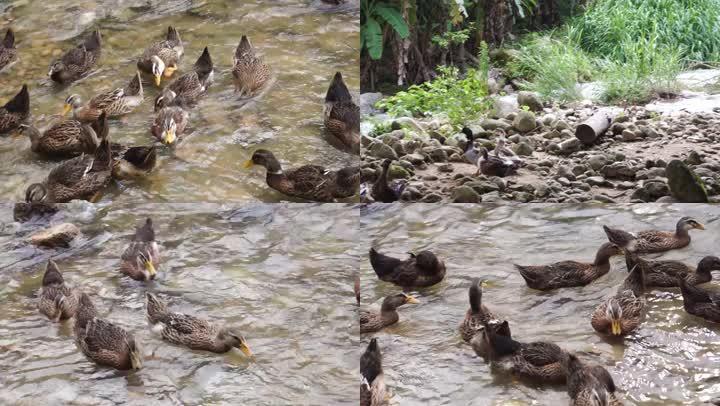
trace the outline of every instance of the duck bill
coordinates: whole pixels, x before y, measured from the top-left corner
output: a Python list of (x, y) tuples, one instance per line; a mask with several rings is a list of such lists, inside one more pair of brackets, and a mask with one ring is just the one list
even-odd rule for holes
[(252, 357), (253, 355), (252, 351), (251, 350), (247, 344), (243, 343), (241, 343), (238, 348), (241, 350), (244, 355), (248, 357)]
[(66, 103), (63, 108), (62, 115), (64, 118), (72, 109), (72, 105)]
[(254, 164), (252, 160), (248, 160), (243, 163), (243, 168), (247, 169), (251, 168)]
[(166, 130), (163, 135), (163, 141), (164, 143), (169, 145), (174, 143), (176, 139), (176, 136), (174, 131)]
[(703, 224), (699, 223), (696, 223), (698, 224), (694, 227), (697, 229), (701, 230), (705, 230), (705, 228)]
[(158, 75), (154, 75), (154, 81), (155, 85), (159, 87), (161, 83), (161, 75), (157, 74)]
[(169, 66), (168, 68), (167, 66), (163, 73), (164, 77), (168, 78), (172, 76), (175, 72), (177, 69), (177, 67), (175, 66)]
[(151, 260), (145, 261), (145, 264), (144, 264), (147, 271), (150, 275), (151, 277), (155, 277), (157, 273), (155, 268)]
[(418, 304), (420, 303), (419, 300), (412, 296), (407, 296), (406, 301), (406, 303), (411, 304)]
[(620, 336), (622, 333), (621, 325), (619, 320), (613, 320), (611, 323), (611, 331), (612, 335), (616, 336)]

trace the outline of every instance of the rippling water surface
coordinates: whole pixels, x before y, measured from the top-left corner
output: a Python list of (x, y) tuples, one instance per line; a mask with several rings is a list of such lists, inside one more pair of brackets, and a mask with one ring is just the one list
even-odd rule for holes
[[(350, 0), (342, 6), (329, 6), (318, 0), (276, 0), (272, 1), (192, 0), (73, 0), (67, 1), (14, 0), (0, 3), (0, 32), (3, 37), (7, 26), (14, 28), (20, 60), (0, 73), (0, 103), (4, 104), (26, 82), (30, 89), (32, 120), (41, 130), (50, 124), (62, 110), (64, 98), (73, 93), (81, 95), (85, 101), (101, 91), (124, 86), (136, 71), (135, 62), (146, 46), (164, 36), (168, 25), (176, 26), (184, 42), (185, 52), (178, 75), (187, 72), (207, 45), (216, 68), (215, 81), (205, 98), (191, 112), (189, 137), (174, 150), (163, 150), (158, 168), (147, 180), (121, 183), (110, 189), (104, 200), (172, 202), (257, 200), (272, 202), (289, 199), (266, 187), (263, 171), (258, 167), (248, 171), (241, 168), (241, 163), (260, 147), (272, 150), (284, 166), (291, 167), (312, 163), (334, 168), (358, 163), (357, 157), (335, 149), (324, 139), (322, 114), (325, 93), (334, 73), (341, 70), (350, 89), (359, 88), (358, 52), (359, 36), (358, 0)], [(22, 198), (28, 182), (41, 181), (56, 163), (45, 161), (31, 153), (29, 138), (0, 136), (0, 200), (8, 201)], [(245, 105), (234, 96), (231, 69), (234, 50), (243, 34), (247, 34), (258, 51), (272, 68), (277, 80), (265, 97), (256, 102)], [(67, 88), (56, 87), (46, 76), (52, 60), (77, 43), (95, 27), (100, 27), (104, 41), (103, 52), (97, 72)], [(149, 130), (157, 88), (145, 83), (145, 103), (125, 118), (111, 122), (110, 135), (115, 142), (139, 145), (149, 144), (152, 139)]]
[[(83, 234), (66, 250), (35, 249), (22, 242), (38, 225), (11, 223), (11, 206), (0, 204), (0, 219), (5, 220), (0, 233), (0, 387), (0, 404), (46, 405), (65, 404), (88, 405), (126, 404), (141, 405), (189, 404), (316, 405), (355, 404), (357, 358), (351, 355), (358, 344), (356, 330), (356, 308), (351, 279), (362, 256), (357, 248), (358, 212), (348, 205), (259, 205), (240, 207), (229, 205), (144, 205), (140, 206), (72, 204), (52, 221), (71, 221), (79, 226)], [(36, 310), (37, 294), (47, 258), (54, 257), (68, 282), (89, 292), (102, 316), (132, 332), (142, 345), (145, 360), (143, 369), (125, 374), (94, 365), (78, 351), (73, 341), (72, 322), (53, 324)], [(215, 354), (189, 350), (164, 343), (150, 334), (144, 314), (144, 291), (153, 292), (168, 301), (171, 310), (199, 315), (240, 328), (256, 356), (252, 360), (239, 353)], [(153, 218), (163, 259), (157, 280), (147, 286), (118, 274), (119, 257), (134, 229), (147, 215)]]
[[(393, 403), (402, 405), (439, 404), (468, 405), (560, 405), (569, 402), (564, 388), (543, 388), (513, 383), (509, 378), (490, 375), (488, 367), (460, 337), (457, 328), (468, 307), (467, 289), (472, 277), (488, 278), (490, 284), (483, 292), (483, 303), (510, 322), (516, 339), (527, 342), (541, 340), (552, 341), (569, 350), (583, 353), (582, 358), (602, 364), (610, 371), (629, 404), (644, 405), (698, 405), (720, 396), (720, 327), (686, 314), (682, 308), (682, 299), (678, 289), (656, 290), (647, 295), (649, 314), (641, 329), (621, 343), (608, 343), (596, 335), (589, 322), (594, 307), (614, 291), (626, 275), (623, 257), (614, 257), (608, 274), (586, 287), (540, 292), (529, 289), (511, 264), (541, 264), (567, 259), (592, 261), (597, 248), (606, 240), (601, 225), (606, 224), (634, 231), (653, 229), (674, 230), (676, 221), (683, 216), (693, 216), (706, 225), (706, 231), (692, 231), (692, 244), (686, 248), (648, 257), (681, 260), (694, 265), (704, 255), (718, 255), (720, 236), (720, 207), (696, 205), (572, 206), (564, 205), (531, 205), (488, 207), (458, 205), (444, 206), (414, 204), (378, 206), (365, 210), (361, 218), (361, 232), (364, 256), (360, 267), (363, 305), (379, 306), (383, 297), (399, 291), (394, 285), (378, 281), (367, 259), (366, 251), (372, 244), (387, 253), (404, 257), (409, 250), (431, 249), (445, 259), (449, 275), (439, 285), (416, 292), (422, 304), (401, 306), (399, 323), (376, 334), (382, 347), (386, 380), (394, 395)], [(372, 335), (364, 335), (360, 346), (363, 351)], [(718, 288), (716, 280), (704, 286)]]

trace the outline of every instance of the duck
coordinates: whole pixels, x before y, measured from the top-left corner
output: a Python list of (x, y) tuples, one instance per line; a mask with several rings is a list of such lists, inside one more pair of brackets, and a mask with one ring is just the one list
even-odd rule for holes
[(506, 146), (506, 141), (504, 137), (499, 137), (496, 142), (496, 146), (493, 152), (495, 156), (504, 160), (509, 164), (514, 164), (519, 168), (524, 166), (524, 162), (516, 155), (514, 151)]
[(459, 330), (464, 341), (469, 343), (472, 339), (484, 325), (495, 318), (494, 314), (482, 303), (482, 283), (479, 278), (473, 279), (469, 288), (469, 299), (470, 307), (467, 311), (464, 319), (460, 325)]
[[(635, 266), (613, 296), (607, 299), (597, 306), (591, 317), (591, 326), (599, 333), (608, 336), (620, 337), (628, 335), (636, 330), (641, 324), (644, 318), (646, 312), (644, 294), (645, 294), (644, 271), (643, 266)], [(626, 255), (634, 255), (630, 252), (626, 252)]]
[(336, 72), (326, 94), (325, 100), (324, 117), (324, 124), (327, 131), (331, 135), (350, 151), (359, 156), (360, 150), (360, 107), (354, 103), (351, 95), (343, 79), (341, 72)]
[(639, 254), (644, 253), (657, 253), (685, 247), (689, 245), (691, 241), (689, 231), (694, 229), (705, 230), (704, 226), (692, 217), (682, 217), (677, 223), (675, 232), (654, 230), (643, 231), (635, 234), (629, 233), (618, 229), (614, 229), (604, 226), (605, 233), (607, 234), (609, 240), (620, 246), (627, 245), (630, 250)]
[(403, 293), (400, 293), (388, 296), (383, 300), (380, 313), (376, 313), (365, 310), (360, 310), (360, 333), (376, 332), (399, 321), (399, 315), (396, 309), (405, 304), (416, 304), (420, 302), (413, 296)]
[(623, 404), (617, 395), (617, 390), (613, 379), (609, 372), (603, 367), (599, 365), (587, 365), (583, 363), (573, 354), (569, 354), (567, 358), (567, 391), (571, 401), (571, 406), (620, 406)]
[(511, 335), (508, 321), (493, 323), (486, 323), (481, 331), (481, 336), (487, 348), (487, 359), (497, 365), (501, 369), (521, 378), (527, 379), (546, 384), (562, 384), (566, 382), (567, 370), (566, 358), (569, 354), (556, 344), (548, 342), (536, 342), (524, 343), (514, 340)]
[(53, 203), (46, 200), (48, 194), (47, 189), (42, 183), (33, 183), (26, 188), (25, 201), (16, 203), (13, 208), (13, 215), (14, 221), (24, 222), (37, 217), (41, 218), (46, 217), (50, 217), (59, 211), (58, 207)]
[(76, 343), (85, 356), (99, 365), (111, 367), (120, 370), (139, 370), (142, 366), (142, 357), (140, 348), (133, 335), (122, 328), (112, 323), (98, 317), (96, 308), (87, 293), (83, 292), (80, 296), (76, 313), (74, 329)]
[(463, 127), (461, 131), (466, 137), (467, 140), (465, 144), (463, 155), (468, 162), (476, 165), (480, 157), (479, 150), (475, 148), (475, 143), (474, 141), (476, 137), (473, 133), (471, 129), (467, 127)]
[(21, 125), (22, 130), (27, 134), (31, 142), (31, 151), (39, 155), (50, 158), (60, 158), (75, 157), (79, 155), (93, 153), (98, 147), (102, 139), (102, 135), (107, 133), (108, 129), (106, 115), (102, 114), (94, 123), (86, 123), (73, 119), (65, 119), (51, 125), (41, 133), (33, 124), (25, 124)]
[(262, 58), (256, 55), (254, 49), (247, 36), (243, 35), (234, 53), (232, 73), (234, 79), (235, 91), (242, 97), (250, 98), (261, 94), (271, 82), (272, 73), (270, 67), (264, 63)]
[(0, 72), (3, 69), (13, 61), (14, 61), (17, 55), (17, 50), (15, 46), (15, 38), (14, 31), (9, 27), (6, 32), (5, 36), (2, 42), (0, 42)]
[(163, 77), (170, 78), (178, 69), (178, 65), (184, 53), (184, 47), (178, 31), (173, 26), (169, 26), (164, 40), (158, 41), (153, 43), (145, 49), (143, 53), (137, 61), (137, 68), (142, 72), (153, 75), (155, 85), (159, 87)]
[(594, 262), (590, 263), (580, 262), (572, 260), (558, 262), (546, 265), (526, 266), (513, 264), (523, 278), (529, 288), (545, 291), (559, 288), (585, 286), (590, 283), (608, 273), (610, 269), (610, 258), (621, 254), (622, 250), (615, 244), (608, 242), (601, 245), (596, 254)]
[(94, 202), (99, 198), (103, 190), (110, 184), (112, 177), (112, 156), (109, 140), (104, 139), (93, 155), (84, 154), (66, 161), (52, 169), (43, 183), (48, 192), (47, 197), (51, 202), (60, 203), (66, 203), (75, 199), (86, 200)]
[(75, 290), (66, 285), (63, 277), (56, 263), (51, 258), (47, 263), (42, 281), (42, 287), (40, 290), (38, 307), (41, 313), (48, 317), (51, 321), (56, 322), (69, 319), (74, 316), (78, 307), (78, 294)]
[(628, 269), (632, 269), (635, 265), (640, 264), (645, 268), (645, 283), (646, 287), (679, 287), (677, 281), (678, 277), (682, 277), (691, 285), (696, 285), (708, 282), (712, 280), (711, 270), (720, 270), (720, 258), (713, 256), (706, 256), (701, 259), (696, 268), (687, 265), (680, 261), (670, 260), (647, 261), (635, 255), (628, 255), (626, 258), (626, 264)]
[(96, 121), (102, 112), (106, 113), (107, 117), (111, 118), (125, 115), (131, 112), (144, 101), (143, 89), (139, 72), (138, 71), (125, 88), (119, 88), (101, 93), (92, 98), (86, 105), (82, 106), (82, 101), (80, 96), (76, 94), (72, 94), (65, 99), (64, 109), (62, 115), (64, 116), (72, 110), (74, 119), (84, 123)]
[(27, 85), (24, 84), (19, 92), (10, 100), (6, 104), (0, 108), (0, 134), (7, 134), (16, 130), (20, 129), (22, 124), (26, 121), (29, 116), (30, 110), (30, 103)]
[(372, 338), (360, 360), (360, 370), (362, 378), (360, 389), (360, 406), (378, 406), (387, 405), (387, 398), (388, 396), (384, 380), (384, 376), (382, 368), (382, 355), (379, 347), (377, 338)]
[(213, 63), (207, 47), (205, 47), (202, 53), (193, 66), (193, 70), (180, 76), (172, 81), (156, 98), (154, 104), (156, 113), (164, 107), (171, 106), (190, 107), (194, 106), (205, 93), (213, 81), (214, 76), (213, 67)]
[(176, 144), (181, 139), (185, 132), (189, 118), (189, 113), (183, 107), (177, 106), (168, 106), (160, 109), (155, 116), (151, 129), (151, 133), (157, 140), (166, 145), (170, 146)]
[(371, 192), (371, 196), (375, 202), (391, 203), (399, 200), (406, 185), (406, 183), (397, 183), (393, 185), (388, 182), (388, 175), (389, 169), (392, 163), (391, 159), (385, 159), (382, 164), (380, 176), (378, 176), (373, 185)]
[(686, 312), (690, 314), (704, 319), (711, 322), (720, 323), (720, 294), (706, 290), (691, 284), (684, 278), (678, 276), (677, 282), (680, 287), (683, 300), (683, 306)]
[(446, 272), (445, 264), (431, 251), (421, 251), (417, 253), (409, 253), (410, 257), (406, 260), (402, 260), (385, 255), (379, 252), (374, 248), (370, 248), (369, 254), (370, 262), (376, 274), (380, 280), (392, 283), (406, 289), (431, 286), (440, 282), (444, 279)]
[(175, 312), (171, 312), (167, 309), (167, 305), (152, 293), (146, 291), (146, 315), (152, 331), (164, 340), (173, 344), (187, 347), (193, 350), (199, 350), (217, 353), (225, 353), (236, 347), (246, 355), (251, 358), (253, 354), (245, 338), (235, 329), (222, 326), (194, 316)]
[(121, 259), (120, 272), (125, 275), (135, 280), (142, 281), (146, 281), (153, 280), (156, 276), (160, 258), (159, 251), (159, 247), (155, 239), (155, 232), (151, 218), (147, 218), (142, 226), (137, 227), (132, 241), (122, 254)]
[(247, 169), (255, 165), (261, 166), (266, 169), (266, 182), (269, 187), (288, 196), (312, 201), (325, 202), (332, 202), (338, 199), (348, 198), (358, 194), (360, 180), (359, 167), (353, 166), (334, 171), (317, 165), (306, 165), (284, 171), (272, 152), (264, 149), (258, 149), (253, 153), (252, 158), (244, 163), (243, 167)]
[(157, 150), (154, 145), (148, 146), (125, 146), (118, 144), (113, 144), (112, 157), (113, 155), (112, 174), (113, 178), (118, 180), (138, 178), (146, 176), (152, 172), (157, 164)]
[(51, 66), (48, 75), (54, 82), (61, 84), (68, 84), (86, 75), (95, 65), (101, 56), (102, 42), (101, 34), (98, 30), (94, 30), (80, 45), (67, 51), (60, 59), (54, 61)]
[(519, 167), (517, 163), (492, 155), (491, 156), (486, 148), (483, 147), (479, 149), (479, 157), (476, 162), (478, 169), (475, 175), (477, 176), (481, 173), (487, 176), (493, 176), (504, 177), (514, 175)]

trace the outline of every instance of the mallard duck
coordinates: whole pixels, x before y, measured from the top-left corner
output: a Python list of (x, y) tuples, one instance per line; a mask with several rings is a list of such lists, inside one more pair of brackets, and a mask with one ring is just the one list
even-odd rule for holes
[(83, 43), (68, 51), (59, 59), (53, 62), (50, 68), (48, 75), (54, 81), (61, 84), (66, 84), (74, 81), (84, 76), (94, 67), (101, 55), (102, 41), (100, 32), (96, 29), (85, 39)]
[(388, 174), (392, 161), (389, 159), (385, 159), (382, 164), (380, 176), (374, 182), (371, 192), (371, 196), (376, 202), (391, 203), (399, 200), (406, 185), (406, 183), (397, 183), (393, 185), (388, 183)]
[(80, 122), (92, 122), (97, 120), (102, 112), (106, 113), (107, 117), (118, 117), (130, 113), (143, 102), (144, 98), (142, 85), (139, 73), (136, 73), (125, 88), (120, 88), (102, 93), (92, 98), (86, 105), (82, 105), (81, 97), (75, 93), (66, 98), (64, 108), (62, 115), (65, 116), (69, 111), (73, 110), (73, 117)]
[(321, 202), (332, 202), (336, 199), (342, 199), (351, 197), (357, 194), (360, 180), (359, 167), (348, 167), (335, 171), (316, 165), (306, 165), (284, 171), (279, 162), (269, 150), (259, 149), (253, 153), (252, 158), (244, 163), (244, 168), (249, 168), (256, 164), (266, 168), (266, 182), (271, 188), (288, 196)]
[(514, 264), (515, 267), (520, 273), (529, 288), (541, 290), (548, 290), (566, 287), (571, 287), (584, 286), (606, 274), (610, 269), (610, 258), (615, 255), (619, 255), (623, 252), (618, 246), (609, 242), (604, 244), (598, 249), (595, 259), (593, 263), (586, 263), (575, 261), (563, 261), (547, 265), (533, 266), (525, 266)]
[(483, 147), (479, 149), (479, 157), (476, 163), (478, 168), (476, 176), (481, 173), (488, 176), (494, 176), (503, 177), (515, 174), (519, 166), (517, 163), (495, 156), (489, 154), (486, 148)]
[(206, 320), (185, 314), (168, 311), (166, 304), (161, 301), (154, 295), (146, 292), (146, 304), (147, 318), (153, 332), (160, 335), (164, 340), (177, 345), (182, 345), (194, 350), (202, 350), (217, 353), (224, 353), (236, 348), (242, 351), (246, 356), (251, 357), (252, 353), (244, 337), (237, 330), (211, 323)]
[(616, 387), (612, 377), (606, 369), (599, 365), (584, 365), (574, 354), (569, 354), (567, 361), (567, 390), (570, 397), (572, 406), (620, 406), (624, 403), (616, 396)]
[(113, 144), (113, 157), (112, 174), (115, 179), (128, 179), (140, 177), (148, 175), (156, 167), (157, 161), (157, 152), (155, 146), (130, 146), (128, 147), (117, 144)]
[(184, 47), (178, 32), (174, 27), (169, 26), (164, 40), (153, 43), (145, 50), (137, 62), (138, 69), (146, 73), (153, 75), (155, 85), (159, 87), (163, 77), (169, 78), (177, 71), (179, 63), (184, 53)]
[(327, 131), (343, 145), (355, 154), (359, 154), (360, 150), (360, 133), (359, 129), (360, 121), (360, 107), (353, 102), (352, 97), (344, 81), (341, 73), (337, 71), (329, 87), (325, 97), (324, 124)]
[(486, 343), (488, 359), (499, 366), (501, 370), (509, 372), (519, 377), (550, 384), (561, 384), (566, 382), (567, 360), (568, 353), (554, 343), (542, 342), (521, 343), (511, 337), (509, 326), (507, 321), (502, 322), (493, 324), (487, 323), (481, 331), (482, 338)]
[(97, 317), (97, 310), (86, 293), (81, 293), (74, 326), (76, 344), (87, 357), (99, 365), (112, 367), (119, 370), (140, 369), (142, 365), (142, 358), (140, 349), (133, 335), (116, 325)]
[(468, 162), (476, 165), (480, 157), (479, 150), (475, 148), (475, 144), (474, 140), (476, 138), (471, 129), (467, 127), (463, 127), (461, 131), (466, 137), (467, 141), (465, 145), (463, 155)]
[(417, 253), (410, 253), (410, 257), (406, 260), (402, 260), (379, 253), (375, 248), (370, 248), (369, 256), (372, 267), (380, 280), (393, 283), (404, 288), (428, 287), (438, 283), (443, 280), (446, 273), (445, 264), (432, 251), (421, 251)]
[(692, 315), (700, 317), (710, 322), (720, 323), (720, 294), (708, 291), (692, 285), (688, 283), (686, 279), (678, 277), (677, 282), (681, 289), (684, 308), (686, 312)]
[(13, 30), (9, 27), (3, 40), (0, 44), (0, 71), (11, 62), (16, 58), (17, 52), (15, 45), (15, 38)]
[[(596, 307), (591, 318), (591, 326), (599, 333), (611, 336), (625, 336), (631, 333), (639, 327), (643, 320), (645, 315), (645, 302), (644, 295), (645, 291), (644, 276), (644, 270), (642, 266), (635, 266), (615, 294)], [(633, 255), (627, 251), (626, 255)]]
[(194, 65), (193, 71), (184, 74), (172, 81), (156, 98), (154, 104), (156, 112), (165, 107), (172, 106), (190, 107), (195, 105), (201, 96), (205, 94), (208, 88), (213, 81), (213, 63), (207, 47), (205, 47), (203, 52)]
[(360, 406), (381, 406), (387, 404), (387, 394), (382, 367), (382, 356), (377, 342), (377, 338), (372, 338), (360, 360), (360, 370), (362, 378), (360, 389)]
[(399, 321), (399, 315), (396, 309), (405, 304), (416, 304), (420, 302), (417, 299), (404, 293), (399, 293), (394, 295), (388, 296), (383, 300), (380, 313), (376, 313), (364, 310), (360, 311), (360, 333), (376, 332)]
[(506, 146), (506, 141), (504, 137), (499, 137), (496, 142), (496, 146), (494, 150), (494, 155), (499, 158), (504, 160), (507, 164), (514, 164), (517, 168), (524, 167), (524, 162), (516, 155), (514, 151)]
[(156, 139), (166, 145), (173, 145), (179, 138), (183, 136), (189, 119), (189, 113), (181, 107), (177, 106), (171, 106), (160, 109), (156, 115), (153, 123), (151, 127), (151, 132)]
[(13, 209), (13, 217), (15, 221), (22, 222), (27, 221), (34, 217), (40, 217), (51, 216), (59, 210), (55, 204), (46, 200), (48, 194), (45, 185), (38, 183), (33, 183), (26, 190), (25, 201), (16, 203)]
[(19, 129), (28, 117), (30, 112), (29, 95), (27, 85), (23, 85), (22, 89), (9, 101), (4, 106), (0, 108), (0, 134), (6, 134), (15, 130)]
[(629, 250), (638, 253), (652, 253), (663, 252), (684, 247), (690, 244), (691, 238), (688, 231), (694, 229), (704, 230), (704, 226), (693, 218), (689, 217), (682, 217), (677, 223), (675, 232), (662, 231), (654, 230), (644, 231), (634, 234), (617, 229), (612, 229), (606, 226), (604, 228), (609, 240), (622, 247), (627, 246)]
[(92, 123), (83, 123), (74, 119), (66, 119), (52, 125), (41, 134), (39, 130), (32, 125), (21, 125), (22, 129), (28, 134), (31, 142), (31, 151), (44, 156), (56, 158), (61, 157), (74, 157), (82, 154), (93, 153), (98, 147), (101, 141), (110, 129), (105, 115), (101, 114), (99, 118)]
[(645, 287), (678, 287), (677, 279), (680, 277), (684, 278), (690, 285), (696, 285), (708, 282), (712, 279), (711, 271), (716, 270), (720, 270), (720, 258), (713, 256), (706, 256), (699, 261), (697, 268), (694, 268), (679, 261), (670, 260), (647, 261), (634, 255), (626, 255), (626, 261), (627, 269), (631, 269), (637, 265), (643, 266), (645, 271)]
[(235, 91), (239, 93), (241, 97), (253, 97), (261, 93), (270, 82), (271, 76), (271, 71), (268, 65), (264, 63), (261, 57), (256, 56), (253, 48), (247, 36), (243, 35), (240, 42), (237, 47), (233, 59), (233, 65), (232, 72), (234, 79), (235, 87)]
[(144, 224), (136, 229), (135, 234), (131, 243), (124, 251), (121, 256), (121, 261), (120, 272), (134, 280), (147, 281), (154, 279), (157, 273), (156, 269), (159, 264), (160, 257), (158, 244), (155, 240), (155, 233), (151, 218), (147, 218)]
[(508, 323), (502, 323), (501, 321), (494, 319), (490, 319), (484, 324), (478, 327), (474, 334), (469, 342), (475, 353), (480, 357), (487, 360), (491, 356), (493, 351), (490, 345), (489, 339), (485, 330), (486, 325), (493, 329), (494, 334), (511, 337), (511, 332)]
[(66, 285), (62, 275), (57, 265), (53, 260), (49, 260), (46, 266), (42, 282), (42, 287), (40, 291), (38, 307), (41, 312), (54, 322), (58, 322), (62, 320), (66, 320), (74, 316), (78, 306), (78, 299), (77, 292)]
[(483, 325), (496, 317), (481, 303), (482, 293), (482, 283), (478, 278), (474, 278), (469, 289), (469, 299), (470, 307), (467, 311), (464, 319), (459, 328), (462, 338), (466, 342), (470, 342), (473, 337), (485, 326)]
[(110, 183), (112, 176), (112, 159), (109, 141), (105, 138), (97, 149), (94, 155), (84, 155), (65, 161), (51, 170), (44, 184), (47, 189), (49, 202), (66, 203), (75, 199), (94, 201), (98, 198), (103, 189)]

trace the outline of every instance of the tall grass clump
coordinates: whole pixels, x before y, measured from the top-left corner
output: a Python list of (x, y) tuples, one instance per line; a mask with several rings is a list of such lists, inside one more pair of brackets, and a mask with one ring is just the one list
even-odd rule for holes
[(392, 96), (378, 102), (377, 106), (387, 110), (390, 115), (397, 116), (417, 116), (440, 115), (446, 116), (451, 124), (458, 126), (487, 112), (491, 108), (491, 103), (488, 98), (488, 79), (489, 61), (487, 47), (484, 43), (478, 57), (480, 62), (478, 68), (468, 69), (463, 75), (456, 66), (442, 66), (437, 68), (439, 75), (431, 81), (411, 86), (406, 91), (401, 91)]
[(559, 35), (547, 34), (530, 34), (519, 43), (517, 57), (510, 61), (507, 67), (507, 71), (511, 77), (521, 78), (521, 86), (526, 89), (537, 92), (543, 97), (557, 100), (562, 102), (576, 100), (581, 97), (576, 83), (592, 80), (594, 71), (593, 60), (568, 36), (563, 34)]
[(665, 49), (682, 50), (681, 58), (687, 60), (704, 61), (717, 60), (720, 55), (720, 0), (597, 0), (590, 3), (585, 13), (577, 17), (573, 22), (574, 28), (579, 35), (580, 44), (583, 49), (593, 54), (617, 61), (623, 61), (631, 57), (625, 44), (628, 38), (639, 41), (651, 41), (657, 46)]

